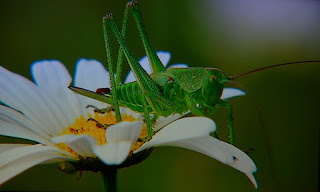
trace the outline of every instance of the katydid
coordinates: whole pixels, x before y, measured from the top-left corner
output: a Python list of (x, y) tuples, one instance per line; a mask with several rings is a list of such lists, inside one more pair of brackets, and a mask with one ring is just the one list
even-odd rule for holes
[[(121, 32), (118, 28), (111, 14), (107, 14), (103, 19), (103, 27), (108, 67), (110, 73), (111, 89), (107, 88), (102, 88), (94, 92), (80, 88), (70, 86), (69, 88), (75, 92), (80, 94), (112, 105), (116, 114), (117, 120), (121, 121), (119, 106), (127, 107), (135, 111), (144, 113), (146, 123), (148, 130), (148, 140), (152, 137), (153, 132), (152, 127), (152, 123), (158, 116), (162, 116), (166, 117), (177, 113), (182, 114), (189, 111), (194, 115), (211, 117), (217, 111), (222, 107), (228, 109), (228, 121), (229, 127), (230, 143), (234, 144), (234, 139), (233, 116), (231, 104), (227, 101), (221, 99), (222, 92), (225, 86), (229, 81), (263, 69), (298, 63), (302, 62), (294, 62), (271, 66), (255, 70), (239, 75), (232, 77), (220, 70), (215, 68), (176, 68), (166, 69), (161, 62), (153, 48), (146, 34), (137, 2), (134, 1), (127, 3)], [(125, 40), (128, 16), (131, 11), (134, 18), (152, 69), (152, 74), (150, 75), (143, 69), (126, 44)], [(123, 53), (126, 58), (130, 67), (137, 81), (120, 85), (120, 81), (123, 58)], [(113, 64), (109, 40), (109, 32), (110, 28), (120, 45), (118, 53), (118, 59), (115, 75), (113, 71)], [(302, 63), (310, 62), (320, 62), (318, 61), (304, 61)], [(152, 120), (150, 114), (155, 114)]]

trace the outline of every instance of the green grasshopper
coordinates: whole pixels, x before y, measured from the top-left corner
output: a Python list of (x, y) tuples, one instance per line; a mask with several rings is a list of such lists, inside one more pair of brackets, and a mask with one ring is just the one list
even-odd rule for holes
[[(269, 68), (297, 63), (298, 62), (286, 63), (267, 67), (255, 70), (233, 77), (229, 76), (221, 70), (214, 68), (174, 68), (166, 69), (160, 61), (147, 36), (139, 9), (136, 1), (127, 2), (121, 33), (118, 28), (111, 14), (107, 14), (103, 19), (103, 27), (108, 67), (110, 73), (111, 89), (102, 89), (95, 92), (76, 87), (68, 87), (73, 91), (80, 94), (112, 105), (117, 117), (117, 121), (121, 121), (121, 116), (119, 106), (127, 107), (135, 111), (144, 113), (146, 123), (148, 130), (148, 140), (152, 137), (153, 132), (152, 127), (152, 122), (156, 120), (158, 116), (162, 116), (166, 117), (177, 113), (182, 114), (189, 111), (196, 116), (205, 116), (210, 117), (221, 108), (226, 108), (228, 112), (228, 117), (230, 144), (234, 143), (233, 115), (231, 105), (228, 101), (220, 99), (225, 86), (229, 81), (246, 75), (251, 73)], [(150, 75), (143, 69), (125, 42), (127, 23), (129, 12), (133, 14), (140, 35), (148, 58), (152, 69), (152, 74)], [(131, 83), (120, 85), (120, 81), (123, 59), (124, 54), (137, 81)], [(120, 46), (118, 53), (118, 59), (116, 73), (114, 76), (109, 37), (109, 28), (113, 32)], [(151, 120), (150, 113), (155, 114)], [(318, 62), (316, 61), (303, 61), (306, 62)]]

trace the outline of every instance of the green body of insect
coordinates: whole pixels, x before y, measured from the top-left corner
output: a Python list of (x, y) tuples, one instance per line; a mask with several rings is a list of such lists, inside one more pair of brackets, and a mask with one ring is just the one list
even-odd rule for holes
[[(162, 73), (153, 73), (151, 75), (159, 90), (162, 98), (160, 102), (156, 101), (153, 101), (152, 105), (147, 104), (147, 109), (159, 116), (164, 116), (166, 117), (174, 113), (183, 113), (190, 110), (194, 115), (209, 116), (215, 112), (215, 107), (221, 102), (225, 103), (226, 102), (220, 99), (225, 82), (225, 75), (216, 69), (194, 68), (172, 68)], [(138, 82), (131, 82), (133, 83), (124, 84), (116, 87), (117, 98), (120, 106), (127, 107), (138, 112), (144, 112), (144, 108), (143, 103), (144, 95), (139, 86)], [(95, 93), (95, 98), (104, 102), (112, 103), (112, 95), (105, 96), (103, 95), (96, 95), (96, 93), (88, 92), (88, 96)], [(79, 92), (83, 91), (87, 92), (88, 91), (72, 87), (72, 89)]]
[[(123, 23), (121, 33), (118, 28), (111, 14), (107, 14), (103, 19), (103, 25), (108, 67), (110, 73), (111, 89), (107, 91), (107, 95), (101, 94), (80, 88), (71, 86), (70, 89), (82, 95), (111, 104), (115, 110), (117, 121), (121, 121), (121, 116), (119, 106), (127, 107), (135, 111), (144, 113), (146, 123), (148, 130), (148, 139), (151, 139), (153, 133), (150, 113), (154, 114), (153, 120), (160, 116), (168, 116), (172, 114), (180, 113), (181, 114), (188, 111), (198, 116), (206, 116), (210, 117), (218, 110), (222, 107), (228, 108), (228, 117), (230, 144), (234, 144), (233, 116), (230, 102), (220, 99), (225, 85), (228, 81), (262, 70), (280, 66), (301, 63), (312, 63), (320, 61), (306, 61), (286, 63), (262, 68), (251, 71), (232, 77), (227, 76), (225, 73), (218, 69), (212, 68), (175, 68), (167, 69), (164, 67), (150, 43), (146, 34), (137, 2), (133, 1), (128, 3), (125, 10)], [(152, 71), (150, 75), (143, 69), (127, 45), (124, 39), (126, 34), (127, 22), (129, 12), (132, 12), (135, 20), (146, 52), (149, 60)], [(120, 81), (123, 58), (124, 54), (132, 71), (136, 79), (136, 82), (120, 85)], [(118, 58), (116, 72), (114, 76), (109, 37), (109, 28), (113, 32), (120, 46), (118, 53)]]
[[(225, 107), (229, 110), (230, 143), (234, 142), (233, 128), (231, 106), (228, 102), (220, 99), (224, 86), (228, 81), (228, 76), (223, 72), (217, 69), (212, 68), (172, 68), (167, 70), (161, 62), (152, 47), (146, 35), (139, 9), (137, 3), (133, 1), (128, 3), (125, 10), (122, 30), (122, 34), (110, 14), (103, 18), (105, 43), (106, 47), (108, 66), (110, 74), (111, 86), (111, 93), (107, 95), (100, 94), (79, 88), (75, 87), (69, 87), (74, 91), (78, 93), (110, 104), (114, 107), (118, 121), (121, 121), (119, 105), (127, 107), (135, 111), (144, 113), (148, 129), (149, 138), (153, 135), (150, 113), (154, 113), (156, 117), (159, 116), (167, 116), (177, 113), (183, 113), (189, 111), (195, 115), (204, 116), (210, 116), (216, 112), (220, 107)], [(126, 29), (128, 14), (131, 10), (136, 21), (152, 70), (151, 76), (143, 69), (126, 44), (124, 40)], [(108, 33), (110, 27), (120, 45), (118, 56), (118, 60), (115, 80), (112, 65), (112, 60)], [(124, 54), (136, 78), (136, 82), (120, 85), (120, 80), (123, 55)]]

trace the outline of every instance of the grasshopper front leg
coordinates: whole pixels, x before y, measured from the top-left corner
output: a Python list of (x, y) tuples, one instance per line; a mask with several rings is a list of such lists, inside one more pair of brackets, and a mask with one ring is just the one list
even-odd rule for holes
[[(200, 104), (209, 109), (210, 114), (214, 114), (217, 111), (222, 107), (223, 107), (227, 108), (228, 114), (228, 118), (229, 136), (229, 141), (233, 146), (235, 139), (233, 121), (233, 116), (232, 107), (230, 103), (224, 100), (222, 100), (217, 104), (216, 103), (215, 107), (209, 106), (204, 103), (202, 103)], [(188, 107), (193, 114), (201, 116), (206, 116), (203, 111), (198, 108), (197, 105), (197, 104), (194, 99), (190, 96), (186, 99)], [(218, 135), (215, 133), (212, 135), (217, 138), (218, 138)]]
[(229, 131), (229, 136), (230, 144), (232, 144), (233, 145), (235, 141), (234, 127), (233, 122), (233, 116), (232, 107), (230, 103), (224, 100), (221, 100), (221, 103), (218, 104), (219, 106), (227, 108), (228, 113), (228, 117)]

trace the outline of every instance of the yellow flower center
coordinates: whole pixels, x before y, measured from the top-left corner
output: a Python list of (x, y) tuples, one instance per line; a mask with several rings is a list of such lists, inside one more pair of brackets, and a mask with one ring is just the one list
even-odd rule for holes
[[(93, 136), (96, 140), (99, 145), (102, 145), (107, 143), (106, 136), (106, 129), (111, 125), (117, 124), (116, 117), (113, 112), (107, 112), (103, 114), (97, 113), (95, 113), (93, 119), (90, 113), (87, 118), (80, 116), (79, 118), (75, 119), (74, 123), (67, 128), (61, 135), (70, 134), (76, 135), (80, 135), (84, 134)], [(148, 136), (147, 128), (145, 124), (143, 124), (143, 126), (138, 139), (142, 139)], [(64, 143), (62, 143), (58, 145), (61, 149), (65, 150), (78, 156), (79, 155)], [(122, 117), (122, 121), (135, 121), (136, 119), (130, 115), (124, 114), (123, 113)], [(144, 142), (139, 140), (131, 147), (131, 151), (133, 151), (139, 148)]]

